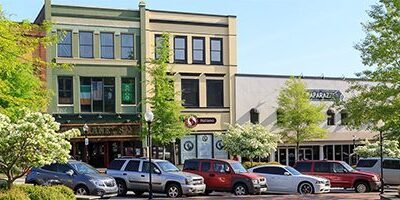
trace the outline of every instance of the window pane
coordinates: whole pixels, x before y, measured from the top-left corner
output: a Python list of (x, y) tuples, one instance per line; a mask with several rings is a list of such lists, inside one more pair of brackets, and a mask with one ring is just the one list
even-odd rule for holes
[(114, 48), (112, 47), (101, 47), (101, 57), (104, 58), (114, 58)]
[(121, 34), (121, 46), (126, 47), (132, 47), (134, 46), (133, 42), (134, 44), (134, 35), (130, 34)]
[(114, 35), (111, 33), (101, 33), (101, 57), (104, 58), (114, 58)]
[(207, 106), (210, 107), (223, 107), (223, 80), (208, 80), (206, 81), (207, 87)]
[(315, 167), (314, 165), (314, 171), (317, 172), (326, 172), (328, 173), (333, 172), (333, 163), (323, 162), (318, 162), (314, 163)]
[(202, 39), (193, 39), (193, 49), (202, 50), (204, 49), (204, 40)]
[(121, 96), (122, 100), (122, 104), (135, 104), (135, 79), (133, 78), (124, 78), (123, 80), (122, 78), (121, 90), (122, 94)]
[(372, 167), (376, 164), (378, 160), (376, 159), (362, 159), (360, 160), (359, 160), (356, 167), (363, 167), (368, 168)]
[(183, 169), (186, 170), (193, 170), (197, 171), (199, 168), (199, 161), (195, 160), (187, 160), (189, 161), (185, 161)]
[(132, 48), (128, 47), (123, 47), (121, 50), (121, 58), (124, 59), (134, 59), (134, 54), (133, 56), (134, 50), (132, 46)]
[(81, 78), (80, 81), (81, 81), (80, 90), (80, 98), (81, 112), (91, 112), (91, 79), (89, 78)]
[(72, 57), (72, 47), (71, 45), (59, 44), (58, 47), (58, 57)]
[(92, 32), (80, 32), (79, 35), (79, 41), (80, 45), (92, 45), (93, 43), (93, 36)]
[(212, 51), (211, 54), (211, 61), (216, 62), (221, 62), (222, 61), (221, 58), (221, 52), (216, 51)]
[(174, 60), (177, 61), (185, 62), (186, 60), (186, 38), (182, 37), (175, 37), (174, 40)]
[(299, 171), (300, 172), (310, 172), (311, 170), (311, 164), (313, 163), (309, 162), (299, 162), (295, 167), (295, 169)]
[(115, 91), (114, 87), (104, 87), (104, 98), (105, 100), (104, 105), (105, 109), (104, 112), (115, 112)]
[(182, 94), (183, 106), (188, 107), (198, 107), (199, 105), (199, 81), (195, 79), (182, 79)]
[(72, 44), (72, 32), (70, 31), (65, 31), (64, 34), (65, 32), (65, 37), (61, 38), (60, 37), (59, 44)]
[(125, 168), (125, 172), (126, 171), (138, 172), (140, 161), (132, 160), (131, 161), (130, 160)]
[(80, 46), (80, 57), (83, 58), (93, 58), (93, 46)]
[(174, 46), (175, 48), (184, 49), (186, 48), (186, 39), (184, 38), (175, 38), (175, 42)]
[(221, 40), (211, 39), (211, 50), (221, 51)]
[(204, 61), (204, 52), (201, 50), (193, 50), (193, 61), (202, 61), (200, 62)]
[(113, 160), (109, 165), (108, 169), (113, 170), (120, 170), (121, 168), (125, 162), (125, 160)]
[(175, 55), (175, 60), (185, 60), (185, 50), (175, 50), (174, 57)]
[(58, 103), (61, 104), (73, 104), (73, 100), (72, 85), (72, 77), (58, 77)]
[(201, 165), (201, 171), (204, 172), (208, 172), (210, 170), (211, 166), (210, 162), (202, 162)]
[(211, 45), (210, 50), (211, 58), (211, 63), (216, 64), (222, 64), (222, 39), (218, 38), (213, 38), (215, 39), (211, 39)]

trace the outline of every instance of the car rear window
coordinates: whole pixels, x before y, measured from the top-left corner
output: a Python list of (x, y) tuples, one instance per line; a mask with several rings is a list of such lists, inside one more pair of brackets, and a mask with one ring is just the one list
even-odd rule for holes
[(120, 170), (124, 164), (125, 162), (125, 160), (113, 160), (109, 165), (108, 169), (111, 170)]
[(388, 169), (398, 169), (399, 171), (400, 167), (400, 160), (384, 160), (383, 163), (383, 168)]
[(211, 163), (207, 161), (203, 162), (201, 164), (201, 170), (202, 172), (206, 172), (210, 171), (211, 167)]
[(199, 169), (199, 161), (197, 160), (186, 160), (184, 164), (183, 170), (189, 170), (198, 171)]
[(298, 171), (301, 172), (310, 172), (311, 170), (312, 163), (310, 162), (298, 162), (295, 166), (294, 168)]
[(376, 164), (378, 160), (376, 159), (363, 159), (359, 160), (356, 167), (370, 168), (372, 167)]

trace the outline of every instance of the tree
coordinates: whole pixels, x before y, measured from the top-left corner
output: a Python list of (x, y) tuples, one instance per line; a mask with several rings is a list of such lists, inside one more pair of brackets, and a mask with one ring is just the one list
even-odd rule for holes
[(44, 82), (40, 78), (40, 71), (47, 66), (54, 66), (56, 64), (48, 63), (33, 55), (39, 46), (47, 46), (53, 44), (57, 41), (57, 36), (47, 36), (51, 29), (51, 24), (46, 22), (40, 25), (33, 24), (27, 21), (20, 22), (15, 22), (10, 20), (4, 15), (0, 5), (0, 113), (4, 113), (10, 117), (15, 116), (16, 113), (25, 107), (35, 111), (45, 111), (48, 104), (49, 98), (51, 93), (47, 90)]
[(234, 125), (228, 125), (228, 130), (224, 133), (216, 133), (216, 135), (222, 139), (223, 143), (223, 149), (230, 153), (232, 155), (239, 155), (248, 158), (252, 161), (254, 157), (267, 157), (272, 151), (276, 151), (278, 143), (281, 142), (279, 134), (270, 133), (265, 127), (259, 124), (253, 124), (248, 122), (243, 125), (236, 124)]
[(184, 109), (181, 101), (176, 100), (177, 93), (174, 89), (174, 82), (173, 77), (169, 76), (168, 72), (172, 71), (172, 67), (168, 64), (170, 55), (169, 34), (163, 34), (158, 46), (156, 50), (158, 55), (159, 55), (157, 59), (153, 59), (149, 68), (150, 83), (151, 87), (149, 90), (149, 97), (147, 101), (150, 105), (154, 114), (154, 119), (151, 126), (153, 139), (163, 145), (169, 144), (178, 138), (180, 138), (190, 132), (185, 126), (184, 121), (184, 116), (180, 113)]
[[(299, 146), (301, 142), (313, 139), (321, 138), (325, 136), (326, 130), (320, 127), (325, 118), (325, 115), (323, 111), (324, 107), (322, 104), (316, 105), (310, 101), (310, 96), (306, 89), (306, 85), (301, 79), (292, 77), (286, 81), (285, 86), (281, 91), (278, 98), (278, 106), (279, 114), (278, 118), (279, 123), (277, 123), (278, 127), (282, 129), (281, 135), (282, 134), (284, 139), (291, 143), (295, 143), (297, 155), (299, 151)], [(296, 158), (298, 161), (298, 156)]]
[[(364, 145), (356, 147), (354, 150), (355, 154), (360, 155), (358, 156), (366, 158), (371, 157), (380, 157), (380, 141), (375, 142), (371, 143), (367, 140), (366, 139), (363, 143)], [(397, 158), (399, 158), (400, 156), (399, 142), (394, 140), (384, 140), (383, 147), (383, 153), (384, 157)]]
[(14, 121), (10, 120), (6, 115), (0, 114), (0, 172), (5, 174), (7, 177), (7, 184), (9, 189), (11, 188), (15, 180), (23, 176), (33, 167), (39, 167), (56, 162), (60, 162), (65, 163), (69, 157), (69, 153), (71, 148), (71, 144), (68, 140), (72, 137), (78, 136), (81, 133), (77, 130), (73, 129), (62, 133), (58, 133), (60, 126), (51, 115), (37, 112), (25, 112), (23, 117)]
[(366, 34), (365, 38), (354, 47), (361, 52), (362, 63), (368, 67), (368, 69), (356, 74), (363, 79), (368, 80), (368, 82), (354, 82), (350, 89), (355, 95), (344, 102), (344, 106), (349, 114), (348, 123), (351, 128), (356, 129), (361, 127), (365, 127), (370, 130), (378, 131), (377, 124), (379, 120), (385, 121), (385, 126), (380, 129), (386, 138), (400, 141), (400, 47), (400, 2), (397, 0), (380, 0), (378, 4), (372, 6), (368, 14), (371, 20), (362, 24), (364, 30)]

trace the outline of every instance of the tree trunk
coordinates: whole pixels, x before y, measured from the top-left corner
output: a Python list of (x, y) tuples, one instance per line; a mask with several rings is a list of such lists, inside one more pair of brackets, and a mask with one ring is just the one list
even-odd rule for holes
[(8, 178), (7, 181), (7, 188), (8, 190), (12, 189), (14, 180), (12, 178)]
[(296, 142), (296, 155), (297, 153), (296, 158), (296, 163), (299, 159), (298, 160), (299, 156), (299, 142)]

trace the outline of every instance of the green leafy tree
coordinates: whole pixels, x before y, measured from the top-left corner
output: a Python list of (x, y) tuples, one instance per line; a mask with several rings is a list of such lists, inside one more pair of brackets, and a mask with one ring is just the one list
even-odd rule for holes
[(372, 6), (368, 13), (370, 20), (362, 25), (366, 35), (364, 39), (354, 47), (360, 51), (363, 64), (369, 68), (357, 74), (361, 78), (370, 82), (354, 82), (351, 86), (350, 91), (357, 94), (344, 102), (344, 106), (347, 110), (349, 114), (348, 123), (350, 127), (356, 129), (361, 127), (365, 127), (370, 130), (378, 131), (377, 125), (379, 120), (385, 121), (385, 126), (379, 129), (384, 132), (386, 138), (400, 141), (400, 47), (400, 1), (396, 0), (380, 0), (377, 4)]
[(18, 178), (23, 176), (33, 167), (38, 167), (56, 162), (66, 162), (69, 157), (69, 153), (71, 148), (71, 144), (68, 140), (72, 137), (78, 136), (80, 134), (79, 130), (73, 129), (62, 133), (58, 133), (60, 126), (51, 115), (38, 112), (24, 112), (23, 117), (13, 121), (8, 117), (6, 115), (0, 114), (0, 173), (4, 173), (7, 177), (7, 184), (9, 189), (12, 188), (13, 182)]
[(292, 77), (286, 81), (285, 86), (281, 91), (278, 98), (278, 106), (279, 114), (278, 119), (279, 123), (277, 123), (278, 127), (282, 129), (283, 138), (288, 142), (296, 144), (296, 151), (298, 156), (299, 146), (300, 143), (308, 140), (321, 138), (325, 136), (326, 130), (320, 127), (325, 118), (324, 105), (320, 104), (316, 105), (311, 102), (309, 94), (306, 89), (306, 84), (301, 79)]
[(234, 125), (228, 125), (228, 130), (224, 133), (216, 133), (216, 135), (222, 139), (223, 143), (223, 149), (230, 153), (232, 155), (239, 155), (248, 158), (252, 161), (254, 157), (267, 157), (272, 151), (276, 151), (278, 143), (281, 142), (279, 134), (275, 134), (270, 132), (263, 126), (259, 124), (253, 124), (248, 122), (243, 125), (236, 124)]
[[(355, 154), (359, 155), (359, 156), (364, 158), (373, 157), (380, 157), (380, 141), (375, 142), (371, 143), (367, 140), (365, 140), (362, 146), (357, 146), (354, 150)], [(399, 158), (400, 156), (399, 142), (394, 140), (384, 140), (383, 145), (383, 153), (384, 157), (397, 158)]]
[(158, 48), (156, 50), (158, 55), (157, 59), (152, 60), (151, 65), (147, 67), (150, 78), (150, 82), (149, 97), (147, 101), (150, 105), (154, 114), (154, 119), (151, 126), (153, 139), (157, 142), (163, 145), (169, 144), (176, 139), (181, 138), (189, 132), (184, 123), (184, 116), (180, 113), (184, 109), (181, 101), (175, 99), (177, 93), (174, 88), (174, 78), (167, 74), (172, 70), (172, 66), (168, 64), (170, 55), (169, 34), (162, 34), (162, 40), (159, 40)]

